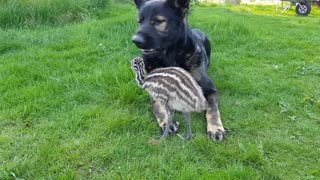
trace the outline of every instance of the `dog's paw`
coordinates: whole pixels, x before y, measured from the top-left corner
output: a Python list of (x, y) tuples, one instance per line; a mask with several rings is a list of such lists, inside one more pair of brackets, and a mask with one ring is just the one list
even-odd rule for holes
[[(177, 121), (173, 121), (171, 125), (169, 126), (169, 130), (168, 135), (172, 135), (177, 133), (178, 132), (180, 123)], [(166, 125), (166, 124), (165, 122), (161, 128), (160, 126), (160, 130), (162, 134), (164, 133)]]
[(226, 132), (223, 127), (216, 127), (212, 128), (211, 126), (210, 130), (209, 128), (207, 132), (208, 138), (210, 138), (212, 140), (220, 142), (225, 140), (226, 136)]

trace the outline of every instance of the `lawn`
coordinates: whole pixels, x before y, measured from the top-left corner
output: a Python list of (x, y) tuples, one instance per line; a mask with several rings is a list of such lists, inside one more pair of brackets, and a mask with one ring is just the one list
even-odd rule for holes
[[(320, 54), (320, 10), (314, 7), (308, 17), (297, 17), (293, 9), (287, 14), (275, 14), (275, 6), (193, 6), (189, 18), (190, 26), (205, 31), (212, 43), (212, 62), (209, 72), (219, 91), (221, 116), (225, 127), (228, 131), (227, 140), (221, 143), (213, 142), (206, 137), (206, 122), (204, 113), (192, 114), (192, 124), (195, 138), (187, 142), (176, 136), (172, 136), (164, 141), (159, 141), (160, 131), (151, 112), (150, 97), (135, 84), (129, 61), (140, 53), (130, 40), (137, 28), (135, 6), (126, 4), (117, 5), (113, 4), (103, 16), (83, 18), (73, 23), (47, 23), (43, 25), (28, 27), (14, 27), (10, 26), (0, 29), (0, 179), (251, 179), (320, 179)], [(181, 123), (180, 135), (186, 132), (186, 125), (182, 116), (178, 114), (177, 118)]]

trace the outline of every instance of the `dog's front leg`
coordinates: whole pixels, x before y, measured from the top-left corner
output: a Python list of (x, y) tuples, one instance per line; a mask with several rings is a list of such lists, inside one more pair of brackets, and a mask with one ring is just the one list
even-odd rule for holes
[(207, 96), (208, 104), (208, 108), (206, 113), (207, 125), (207, 133), (209, 138), (214, 140), (217, 141), (222, 141), (225, 139), (225, 135), (226, 135), (224, 127), (223, 127), (218, 106), (218, 95), (215, 91), (214, 93), (212, 93)]
[[(174, 112), (168, 112), (168, 110), (165, 105), (158, 101), (153, 101), (152, 108), (153, 113), (156, 118), (157, 121), (159, 125), (161, 131), (163, 134), (166, 128), (166, 124), (168, 123), (168, 119), (169, 115), (173, 113)], [(179, 128), (179, 122), (177, 121), (172, 120), (172, 124), (170, 124), (168, 131), (168, 133), (169, 135), (177, 133)]]
[(198, 83), (201, 87), (206, 98), (208, 102), (208, 108), (206, 113), (207, 125), (207, 133), (209, 138), (216, 141), (222, 141), (225, 139), (226, 133), (221, 121), (220, 114), (218, 106), (218, 94), (213, 82), (209, 76), (200, 69), (201, 70), (197, 69), (199, 70), (192, 71), (192, 76), (196, 79)]

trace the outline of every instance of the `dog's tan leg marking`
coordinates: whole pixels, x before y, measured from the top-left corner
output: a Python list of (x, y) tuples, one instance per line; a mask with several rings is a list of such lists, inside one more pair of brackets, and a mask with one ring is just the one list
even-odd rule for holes
[(209, 106), (206, 113), (207, 125), (207, 132), (210, 139), (217, 141), (223, 141), (225, 138), (226, 132), (222, 124), (222, 123), (219, 110), (218, 107), (218, 101), (217, 94), (213, 94), (208, 97), (208, 102)]

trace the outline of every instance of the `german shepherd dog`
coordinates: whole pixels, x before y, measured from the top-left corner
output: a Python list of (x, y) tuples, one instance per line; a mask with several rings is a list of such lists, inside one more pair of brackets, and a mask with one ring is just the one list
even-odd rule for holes
[[(209, 41), (205, 34), (198, 30), (189, 28), (187, 21), (190, 0), (133, 0), (138, 10), (138, 19), (139, 27), (132, 39), (136, 46), (141, 50), (145, 65), (146, 71), (149, 72), (156, 68), (165, 67), (181, 67), (190, 72), (193, 77), (201, 87), (206, 98), (209, 106), (206, 113), (207, 125), (207, 134), (210, 139), (218, 141), (224, 141), (226, 133), (221, 121), (218, 106), (218, 96), (217, 91), (212, 81), (207, 72), (210, 64), (210, 56), (211, 46)], [(166, 117), (167, 110), (160, 102), (152, 102), (152, 110), (163, 133), (167, 121)], [(170, 126), (170, 134), (177, 133), (179, 126), (179, 122), (175, 121)]]

